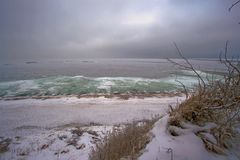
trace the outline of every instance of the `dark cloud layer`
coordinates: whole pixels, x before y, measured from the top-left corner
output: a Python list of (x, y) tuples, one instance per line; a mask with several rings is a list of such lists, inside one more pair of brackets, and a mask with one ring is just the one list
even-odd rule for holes
[(4, 59), (65, 58), (73, 58), (98, 57), (103, 58), (107, 57), (111, 58), (115, 57), (128, 58), (157, 58), (174, 57), (176, 52), (172, 44), (175, 41), (183, 51), (186, 56), (191, 57), (217, 57), (226, 40), (231, 41), (231, 51), (235, 56), (240, 55), (240, 25), (237, 24), (240, 20), (240, 6), (236, 6), (230, 14), (227, 9), (235, 1), (217, 0), (206, 1), (192, 0), (90, 0), (0, 0), (0, 60)]

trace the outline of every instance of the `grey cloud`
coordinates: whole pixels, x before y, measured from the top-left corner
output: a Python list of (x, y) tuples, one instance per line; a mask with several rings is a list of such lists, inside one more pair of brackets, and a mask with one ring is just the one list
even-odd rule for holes
[(175, 56), (175, 51), (172, 42), (177, 42), (187, 57), (217, 57), (226, 40), (230, 40), (232, 47), (233, 54), (239, 55), (240, 45), (240, 27), (237, 23), (240, 18), (240, 9), (236, 7), (230, 14), (227, 10), (232, 1), (218, 0), (207, 1), (191, 0), (131, 0), (67, 0), (38, 0), (34, 1), (30, 0), (1, 0), (0, 5), (0, 59), (29, 58), (61, 58), (104, 57), (162, 58)]

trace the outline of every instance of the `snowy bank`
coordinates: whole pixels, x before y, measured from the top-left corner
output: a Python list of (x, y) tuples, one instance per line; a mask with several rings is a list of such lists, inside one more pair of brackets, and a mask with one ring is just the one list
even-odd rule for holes
[(32, 99), (5, 101), (0, 101), (0, 142), (7, 141), (8, 143), (8, 151), (0, 155), (0, 159), (39, 159), (81, 159), (86, 160), (88, 159), (88, 155), (97, 142), (102, 140), (105, 135), (115, 127), (121, 127), (121, 124), (131, 123), (133, 121), (139, 121), (152, 118), (156, 114), (164, 115), (167, 113), (169, 104), (174, 105), (177, 101), (181, 101), (184, 97), (165, 97), (159, 98), (155, 97), (138, 99), (140, 98), (131, 98), (126, 100), (115, 98), (105, 98), (101, 97), (95, 98), (72, 98), (67, 98), (40, 100)]
[(230, 153), (227, 155), (220, 155), (213, 153), (207, 151), (202, 140), (197, 136), (196, 137), (195, 131), (203, 129), (201, 130), (209, 129), (207, 128), (212, 126), (210, 125), (201, 128), (198, 126), (190, 125), (189, 123), (188, 128), (184, 129), (181, 130), (183, 130), (181, 135), (177, 136), (172, 136), (169, 132), (167, 128), (169, 117), (165, 116), (157, 122), (155, 123), (155, 127), (153, 128), (151, 132), (154, 136), (154, 137), (150, 143), (149, 143), (145, 149), (143, 154), (139, 157), (139, 160), (237, 160), (240, 158), (235, 156)]

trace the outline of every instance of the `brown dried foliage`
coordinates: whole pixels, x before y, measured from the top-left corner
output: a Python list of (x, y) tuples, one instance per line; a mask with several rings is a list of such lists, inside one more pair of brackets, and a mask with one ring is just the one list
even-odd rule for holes
[(148, 133), (152, 128), (154, 124), (159, 118), (154, 118), (151, 120), (146, 121), (141, 124), (134, 122), (123, 129), (119, 131), (120, 130), (113, 130), (109, 135), (105, 137), (104, 141), (98, 144), (97, 145), (95, 149), (93, 149), (90, 155), (90, 160), (114, 160), (127, 159), (136, 160), (139, 155), (140, 151), (144, 149), (146, 145), (150, 142), (150, 136), (148, 136)]
[[(179, 126), (182, 121), (187, 121), (195, 124), (202, 125), (208, 122), (213, 122), (217, 124), (217, 127), (211, 130), (211, 132), (217, 140), (217, 146), (223, 148), (229, 148), (230, 146), (228, 142), (232, 137), (236, 135), (235, 129), (236, 125), (239, 125), (240, 119), (240, 61), (235, 59), (227, 59), (228, 47), (228, 41), (225, 47), (224, 55), (220, 54), (220, 62), (226, 66), (227, 71), (221, 80), (209, 80), (206, 82), (202, 82), (203, 78), (199, 81), (198, 86), (194, 92), (187, 95), (190, 95), (184, 102), (178, 105), (178, 107), (170, 112), (170, 116), (169, 125)], [(196, 71), (193, 67), (186, 67), (187, 69), (189, 68)], [(185, 61), (185, 57), (180, 57), (183, 58)]]

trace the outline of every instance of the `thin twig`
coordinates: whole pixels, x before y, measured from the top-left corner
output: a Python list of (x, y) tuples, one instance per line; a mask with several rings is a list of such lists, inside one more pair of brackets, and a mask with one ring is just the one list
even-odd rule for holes
[(228, 9), (229, 11), (230, 12), (234, 6), (236, 6), (239, 2), (240, 4), (240, 0), (237, 1), (231, 5), (232, 6)]
[(184, 90), (185, 96), (186, 94), (186, 99), (188, 99), (189, 95), (185, 85), (180, 81), (179, 80), (178, 81), (176, 77), (175, 81), (179, 83), (180, 83)]
[(203, 86), (203, 91), (205, 90), (206, 86), (205, 82), (201, 76), (196, 70), (186, 57), (184, 56), (183, 55), (181, 51), (175, 42), (173, 43), (175, 47), (177, 50), (178, 54), (187, 64), (188, 65), (184, 65), (176, 62), (170, 59), (167, 60), (169, 61), (175, 65), (182, 67), (189, 70), (192, 70), (198, 78), (199, 83), (199, 87), (200, 87), (202, 91), (202, 84)]

